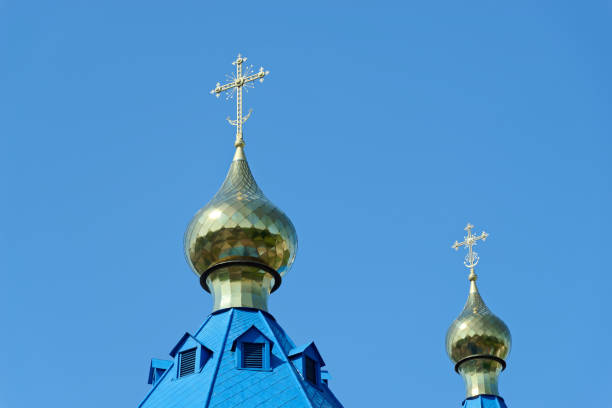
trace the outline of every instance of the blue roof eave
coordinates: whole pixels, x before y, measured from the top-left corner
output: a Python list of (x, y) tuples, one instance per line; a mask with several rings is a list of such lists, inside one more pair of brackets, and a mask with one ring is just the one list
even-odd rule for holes
[(231, 348), (232, 351), (235, 351), (238, 340), (251, 330), (253, 329), (257, 331), (263, 337), (267, 340), (270, 345), (270, 348), (272, 348), (274, 344), (275, 343), (258, 328), (253, 324), (249, 328), (245, 330), (233, 340)]
[(290, 350), (288, 354), (288, 357), (293, 357), (303, 353), (309, 348), (313, 349), (316, 355), (319, 360), (321, 367), (325, 366), (325, 363), (319, 351), (314, 342), (314, 341), (302, 346), (296, 347)]
[(179, 341), (173, 348), (170, 352), (169, 355), (174, 358), (180, 349), (187, 340), (187, 339), (191, 338), (197, 343), (203, 347), (211, 353), (213, 352), (201, 342), (189, 333), (187, 331), (181, 338)]

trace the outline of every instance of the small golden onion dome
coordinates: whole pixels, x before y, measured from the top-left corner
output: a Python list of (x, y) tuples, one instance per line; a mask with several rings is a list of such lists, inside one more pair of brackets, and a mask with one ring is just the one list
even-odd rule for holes
[(451, 360), (456, 364), (460, 363), (466, 359), (470, 358), (491, 356), (498, 359), (505, 360), (511, 348), (511, 334), (505, 323), (488, 309), (478, 291), (476, 284), (476, 274), (470, 277), (470, 291), (468, 299), (462, 312), (449, 328), (446, 337), (446, 350)]
[(283, 276), (288, 272), (295, 258), (297, 246), (297, 234), (291, 220), (278, 208), (267, 199), (255, 181), (245, 157), (242, 145), (238, 143), (235, 155), (225, 180), (220, 189), (208, 204), (198, 211), (188, 226), (184, 241), (186, 257), (190, 266), (199, 277), (211, 267), (225, 261), (251, 261), (268, 266)]

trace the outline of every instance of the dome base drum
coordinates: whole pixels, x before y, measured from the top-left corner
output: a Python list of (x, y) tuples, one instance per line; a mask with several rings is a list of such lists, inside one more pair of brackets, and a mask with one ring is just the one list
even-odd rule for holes
[(200, 283), (203, 289), (210, 293), (211, 293), (210, 287), (207, 283), (208, 276), (217, 270), (231, 266), (240, 266), (255, 267), (260, 269), (264, 272), (270, 273), (274, 279), (274, 283), (270, 291), (271, 294), (279, 288), (282, 281), (281, 275), (275, 270), (267, 265), (257, 261), (246, 260), (242, 259), (238, 259), (236, 260), (231, 260), (220, 262), (208, 268), (200, 277)]
[(457, 368), (465, 383), (466, 391), (466, 398), (482, 395), (499, 395), (498, 386), (498, 378), (500, 373), (506, 364), (502, 365), (503, 360), (496, 358), (474, 356), (474, 358), (466, 359), (458, 364)]
[(213, 311), (235, 307), (245, 307), (268, 311), (268, 298), (274, 283), (274, 277), (269, 273), (257, 267), (240, 265), (233, 264), (217, 269), (209, 274), (206, 280), (206, 284), (211, 290), (213, 297)]
[(269, 294), (273, 292), (280, 287), (282, 278), (278, 272), (266, 265), (256, 261), (241, 260), (231, 260), (218, 263), (207, 269), (200, 277), (201, 287), (213, 295), (213, 311), (234, 307), (248, 307), (268, 311), (267, 304)]

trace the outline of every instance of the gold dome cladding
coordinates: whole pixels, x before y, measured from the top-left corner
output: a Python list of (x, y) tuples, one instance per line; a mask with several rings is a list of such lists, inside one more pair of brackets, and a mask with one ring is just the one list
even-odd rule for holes
[(294, 260), (297, 247), (297, 237), (295, 229), (289, 218), (277, 207), (267, 199), (255, 181), (244, 155), (243, 148), (239, 146), (224, 183), (211, 201), (196, 214), (188, 227), (185, 237), (185, 248), (188, 261), (193, 270), (200, 276), (210, 267), (220, 262), (239, 259), (260, 262), (274, 269), (282, 276), (286, 274)]
[(491, 312), (485, 304), (478, 291), (475, 280), (471, 280), (468, 299), (462, 312), (449, 328), (446, 337), (446, 347), (448, 355), (455, 364), (467, 358), (476, 355), (484, 355), (493, 356), (503, 360), (507, 357), (511, 346), (511, 334), (505, 323)]

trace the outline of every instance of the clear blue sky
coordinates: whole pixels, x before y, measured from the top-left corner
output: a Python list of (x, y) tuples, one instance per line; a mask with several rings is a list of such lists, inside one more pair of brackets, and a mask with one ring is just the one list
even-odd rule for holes
[(207, 93), (234, 68), (230, 63), (239, 51), (272, 72), (267, 80), (246, 95), (245, 107), (255, 110), (245, 129), (246, 151), (255, 176), (266, 195), (292, 218), (301, 240), (296, 263), (270, 302), (270, 310), (298, 345), (315, 339), (332, 375), (331, 387), (347, 407), (400, 406), (460, 407), (465, 388), (444, 351), (445, 330), (462, 309), (469, 290), (461, 256), (449, 248), (468, 220), (492, 235), (480, 249), (480, 290), (489, 307), (508, 323), (515, 341), (499, 386), (510, 407), (568, 407), (609, 404), (612, 358), (610, 238), (611, 214), (612, 3), (608, 1), (420, 2), (286, 2), (32, 1), (0, 0), (0, 311), (0, 407), (135, 407), (146, 394), (149, 358), (164, 358), (185, 331), (197, 330), (213, 304), (183, 260), (182, 235), (193, 214), (211, 198), (223, 180), (233, 153), (233, 129), (224, 121), (235, 107)]

